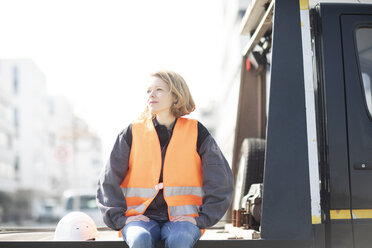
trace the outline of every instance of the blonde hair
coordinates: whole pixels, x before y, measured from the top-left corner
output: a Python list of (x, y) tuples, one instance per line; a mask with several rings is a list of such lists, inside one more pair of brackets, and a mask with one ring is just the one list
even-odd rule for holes
[[(172, 94), (176, 100), (174, 104), (170, 107), (170, 111), (172, 115), (178, 118), (179, 117), (189, 114), (195, 110), (195, 104), (188, 87), (185, 81), (182, 76), (172, 71), (166, 70), (160, 70), (150, 74), (151, 77), (156, 77), (160, 79), (168, 85)], [(155, 118), (155, 115), (150, 113), (148, 106), (146, 108), (142, 114), (141, 113), (140, 119)]]

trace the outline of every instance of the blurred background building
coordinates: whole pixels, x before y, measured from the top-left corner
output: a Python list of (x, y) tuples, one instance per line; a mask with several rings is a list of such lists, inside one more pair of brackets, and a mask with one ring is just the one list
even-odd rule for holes
[(225, 1), (221, 2), (223, 5), (222, 26), (220, 30), (221, 47), (220, 56), (221, 54), (220, 65), (218, 72), (220, 80), (214, 87), (213, 92), (217, 92), (217, 97), (206, 106), (204, 106), (200, 112), (200, 119), (204, 125), (208, 128), (216, 140), (231, 166), (235, 131), (235, 126), (237, 115), (237, 108), (238, 104), (241, 70), (242, 56), (241, 52), (248, 40), (248, 38), (240, 35), (240, 27), (241, 21), (251, 0), (243, 0)]
[(0, 189), (0, 219), (4, 222), (14, 222), (21, 225), (24, 221), (40, 219), (47, 216), (52, 211), (61, 211), (56, 209), (61, 201), (61, 196), (65, 190), (84, 187), (91, 188), (95, 187), (99, 171), (102, 165), (101, 156), (101, 142), (99, 137), (89, 130), (89, 126), (81, 119), (73, 114), (73, 110), (67, 101), (61, 97), (54, 97), (46, 95), (46, 81), (42, 72), (32, 60), (25, 59), (21, 60), (0, 60)]

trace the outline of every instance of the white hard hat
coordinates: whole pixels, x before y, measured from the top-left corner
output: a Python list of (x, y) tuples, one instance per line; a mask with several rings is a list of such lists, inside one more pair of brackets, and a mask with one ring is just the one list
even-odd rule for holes
[(95, 224), (92, 218), (85, 213), (76, 211), (77, 212), (72, 212), (64, 216), (58, 223), (55, 232), (54, 240), (65, 240), (78, 241), (93, 240), (98, 237), (98, 232)]

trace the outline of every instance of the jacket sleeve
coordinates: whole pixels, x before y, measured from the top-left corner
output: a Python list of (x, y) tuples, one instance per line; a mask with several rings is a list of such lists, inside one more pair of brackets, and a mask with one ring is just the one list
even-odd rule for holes
[(127, 209), (126, 201), (121, 189), (120, 185), (124, 179), (128, 168), (130, 149), (125, 139), (125, 130), (119, 134), (117, 138), (109, 159), (107, 163), (103, 168), (100, 174), (97, 189), (97, 204), (103, 216), (103, 219), (107, 226), (115, 230), (119, 230), (123, 228), (126, 220), (125, 213)]
[(231, 204), (233, 192), (233, 176), (229, 165), (217, 144), (211, 135), (208, 135), (204, 140), (200, 148), (199, 153), (201, 157), (203, 173), (203, 193), (204, 191), (203, 199), (199, 214), (199, 217), (196, 217), (197, 226), (202, 229), (212, 226), (218, 222), (223, 216)]

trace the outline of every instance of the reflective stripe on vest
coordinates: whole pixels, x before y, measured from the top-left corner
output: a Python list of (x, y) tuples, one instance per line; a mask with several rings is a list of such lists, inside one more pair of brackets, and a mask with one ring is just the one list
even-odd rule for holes
[(184, 205), (182, 206), (175, 206), (169, 207), (169, 211), (171, 216), (186, 215), (198, 216), (199, 207), (195, 205)]
[(173, 130), (172, 136), (167, 148), (166, 154), (164, 159), (163, 176), (163, 185), (159, 184), (162, 161), (160, 143), (155, 129), (152, 120), (142, 120), (132, 123), (132, 144), (129, 162), (129, 167), (125, 178), (121, 185), (125, 197), (127, 202), (128, 209), (125, 215), (127, 216), (143, 214), (152, 201), (163, 186), (164, 192), (164, 198), (168, 206), (170, 220), (172, 216), (183, 215), (189, 215), (194, 217), (198, 216), (199, 207), (202, 203), (203, 192), (202, 189), (202, 182), (203, 174), (201, 166), (201, 161), (196, 148), (198, 130), (197, 129), (197, 121), (184, 118), (178, 118)]
[(164, 195), (165, 197), (169, 196), (184, 195), (193, 195), (201, 197), (203, 197), (203, 194), (202, 187), (168, 187), (164, 189)]
[(144, 211), (147, 207), (146, 205), (142, 204), (138, 206), (132, 206), (128, 207), (128, 210), (127, 211), (133, 212), (137, 212), (139, 214), (143, 212), (144, 212)]
[(154, 188), (122, 188), (123, 193), (125, 197), (136, 197), (147, 198), (151, 198), (155, 196), (157, 192), (158, 191)]

